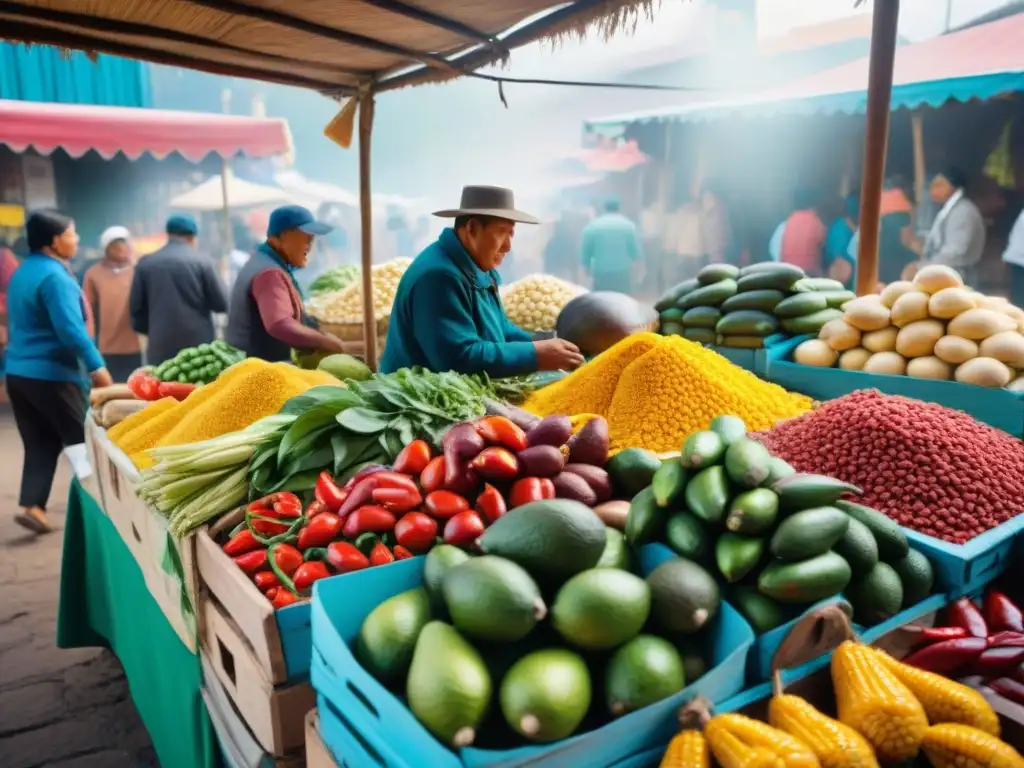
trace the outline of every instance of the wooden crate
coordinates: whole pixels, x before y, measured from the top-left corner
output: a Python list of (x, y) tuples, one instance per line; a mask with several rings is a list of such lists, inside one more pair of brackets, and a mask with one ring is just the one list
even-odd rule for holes
[(200, 596), (202, 650), (209, 660), (214, 673), (257, 741), (266, 752), (277, 757), (284, 757), (303, 747), (305, 742), (304, 719), (305, 713), (315, 706), (315, 693), (309, 682), (277, 686), (265, 677), (262, 665), (239, 627), (218, 603), (214, 596), (205, 592)]
[(306, 756), (306, 768), (339, 768), (339, 763), (321, 738), (319, 728), (319, 719), (316, 708), (307, 713), (305, 720)]

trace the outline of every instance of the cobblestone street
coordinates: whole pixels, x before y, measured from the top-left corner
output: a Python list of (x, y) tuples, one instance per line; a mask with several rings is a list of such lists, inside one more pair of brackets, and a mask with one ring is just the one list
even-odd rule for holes
[[(16, 510), (22, 449), (9, 408), (0, 404), (0, 487), (3, 527), (0, 536), (0, 748), (0, 765), (4, 768), (135, 768), (159, 766), (149, 738), (133, 705), (120, 664), (111, 652), (98, 649), (63, 650), (56, 648), (56, 635), (62, 531), (38, 538), (24, 532), (10, 520)], [(51, 520), (62, 527), (70, 473), (63, 462), (51, 498)]]

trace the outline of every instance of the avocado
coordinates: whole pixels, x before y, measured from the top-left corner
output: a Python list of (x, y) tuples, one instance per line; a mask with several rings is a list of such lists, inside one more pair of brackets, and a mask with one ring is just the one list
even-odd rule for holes
[(775, 307), (774, 312), (778, 318), (793, 318), (819, 311), (828, 308), (827, 297), (820, 293), (798, 293), (783, 300)]
[(686, 328), (713, 330), (719, 320), (722, 316), (722, 312), (717, 307), (699, 306), (686, 310), (681, 319), (681, 324)]
[(812, 603), (837, 594), (847, 587), (851, 579), (851, 570), (849, 564), (839, 555), (831, 551), (809, 559), (793, 563), (775, 560), (767, 565), (758, 578), (758, 590), (763, 594), (785, 604), (802, 603)]
[(857, 297), (853, 291), (845, 290), (833, 290), (821, 292), (826, 298), (828, 308), (842, 308), (842, 305), (851, 300)]
[(596, 650), (612, 648), (636, 636), (644, 626), (650, 614), (651, 602), (650, 589), (645, 580), (623, 570), (595, 568), (578, 574), (566, 582), (558, 592), (552, 607), (552, 623), (556, 630), (569, 642), (583, 649)]
[(687, 508), (700, 519), (708, 523), (719, 523), (723, 518), (729, 501), (730, 491), (725, 469), (720, 465), (714, 465), (699, 472), (689, 481), (684, 492), (684, 496)]
[(742, 579), (756, 567), (764, 553), (765, 543), (762, 538), (732, 533), (723, 533), (716, 542), (715, 555), (717, 567), (727, 582), (733, 583)]
[(720, 604), (719, 590), (714, 578), (701, 566), (687, 559), (674, 558), (664, 562), (648, 575), (646, 579), (651, 591), (651, 613), (657, 624), (666, 631), (684, 634), (694, 634), (710, 622), (717, 614)]
[(700, 287), (682, 297), (677, 303), (679, 307), (685, 310), (698, 306), (718, 306), (728, 298), (737, 293), (737, 280), (726, 278), (714, 283)]
[(726, 528), (730, 531), (750, 535), (760, 534), (770, 530), (776, 520), (779, 504), (777, 495), (772, 491), (766, 488), (756, 488), (739, 494), (732, 500), (726, 520)]
[(344, 354), (332, 354), (320, 360), (318, 368), (340, 380), (348, 380), (363, 381), (369, 379), (372, 375), (372, 371), (360, 360), (350, 355)]
[(667, 511), (657, 505), (652, 487), (647, 487), (635, 495), (631, 502), (625, 525), (625, 533), (627, 541), (634, 547), (653, 541), (660, 537), (667, 515)]
[(685, 332), (685, 326), (680, 322), (662, 319), (659, 326), (659, 333), (664, 336), (682, 336)]
[(775, 531), (771, 539), (770, 548), (772, 554), (779, 559), (792, 562), (809, 558), (825, 553), (842, 538), (848, 529), (850, 518), (843, 511), (831, 506), (823, 506), (797, 512), (784, 519)]
[(708, 535), (700, 521), (688, 511), (682, 511), (669, 516), (665, 528), (665, 543), (679, 555), (690, 560), (698, 561), (706, 554), (708, 547)]
[(486, 714), (492, 695), (492, 681), (483, 660), (475, 649), (451, 626), (439, 621), (431, 621), (423, 627), (416, 644), (406, 686), (406, 696), (409, 708), (418, 720), (443, 743), (457, 748), (471, 745), (476, 738), (477, 731)]
[(876, 541), (869, 528), (852, 516), (849, 519), (849, 525), (845, 534), (834, 546), (834, 551), (846, 559), (850, 566), (855, 579), (863, 578), (879, 561), (879, 553)]
[(629, 571), (631, 559), (630, 551), (623, 533), (608, 526), (606, 530), (606, 546), (595, 568), (616, 568)]
[(547, 610), (537, 585), (524, 569), (510, 560), (490, 555), (471, 559), (449, 570), (443, 579), (443, 594), (453, 625), (461, 632), (471, 637), (489, 640), (512, 642), (522, 639), (546, 616)]
[(656, 311), (661, 312), (675, 306), (679, 299), (687, 293), (697, 288), (699, 284), (696, 278), (691, 278), (680, 283), (667, 290), (659, 299), (654, 306)]
[(686, 682), (683, 660), (674, 646), (665, 639), (651, 635), (640, 635), (618, 649), (608, 662), (605, 677), (605, 694), (609, 712), (616, 717), (642, 708), (680, 692), (685, 688)]
[(886, 562), (893, 563), (905, 558), (910, 550), (908, 540), (896, 522), (879, 511), (856, 503), (841, 500), (835, 503), (837, 507), (869, 528), (875, 537), (878, 548), (880, 559)]
[(535, 742), (549, 742), (564, 739), (573, 734), (585, 717), (590, 707), (592, 694), (590, 676), (587, 666), (580, 656), (566, 649), (545, 649), (528, 654), (514, 664), (502, 680), (499, 697), (502, 714), (510, 727), (525, 738)]
[(903, 589), (899, 574), (890, 566), (883, 562), (879, 562), (862, 578), (851, 583), (845, 590), (845, 594), (853, 606), (855, 621), (866, 626), (873, 626), (891, 618), (900, 611), (904, 598)]
[(930, 595), (934, 586), (934, 574), (932, 566), (928, 558), (917, 550), (910, 549), (905, 557), (892, 563), (892, 567), (901, 579), (903, 591), (903, 599), (902, 608), (908, 608), (923, 600)]
[(692, 684), (701, 678), (707, 672), (708, 666), (706, 655), (703, 649), (700, 636), (676, 638), (675, 646), (681, 657), (684, 669), (684, 679), (687, 685)]
[(364, 620), (355, 642), (354, 653), (357, 660), (382, 684), (389, 686), (403, 680), (408, 671), (419, 634), (423, 628), (432, 618), (428, 595), (424, 589), (416, 588), (396, 595), (379, 604)]
[(777, 457), (773, 457), (769, 463), (769, 474), (763, 485), (770, 488), (776, 482), (797, 472), (789, 463), (782, 459)]
[(724, 455), (726, 448), (726, 443), (720, 434), (712, 430), (702, 430), (689, 435), (684, 442), (680, 459), (680, 464), (685, 467), (696, 468), (704, 468), (718, 463)]
[(859, 495), (862, 491), (856, 486), (828, 476), (806, 473), (795, 473), (777, 481), (771, 488), (780, 498), (780, 507), (784, 510), (797, 510), (832, 505), (844, 495), (850, 493)]
[(565, 499), (532, 502), (511, 510), (497, 519), (478, 539), (478, 545), (483, 552), (507, 558), (517, 563), (538, 579), (561, 581), (595, 566), (603, 553), (606, 543), (605, 525), (590, 508), (577, 501)]
[(740, 276), (744, 277), (751, 274), (770, 273), (777, 275), (786, 275), (794, 282), (807, 276), (802, 268), (796, 265), (783, 262), (765, 261), (750, 264), (740, 269)]
[(605, 468), (609, 475), (616, 492), (616, 498), (631, 498), (644, 488), (650, 485), (654, 475), (662, 463), (654, 452), (639, 448), (626, 448), (613, 456), (606, 462)]
[(761, 484), (769, 475), (769, 466), (772, 456), (762, 444), (754, 440), (742, 438), (731, 443), (726, 451), (724, 459), (724, 465), (730, 480), (739, 486), (745, 488), (754, 488)]
[(760, 310), (747, 309), (732, 311), (722, 317), (715, 327), (717, 333), (724, 336), (752, 336), (764, 338), (774, 333), (778, 328), (779, 323), (774, 315)]
[(747, 430), (745, 423), (739, 417), (731, 415), (721, 415), (714, 418), (710, 424), (709, 429), (715, 432), (721, 436), (726, 446), (730, 445), (734, 442), (746, 436)]
[(731, 601), (751, 626), (757, 635), (766, 633), (787, 622), (782, 608), (775, 600), (760, 593), (754, 587), (740, 586), (733, 589), (729, 595)]
[(771, 313), (777, 304), (784, 299), (783, 291), (768, 289), (739, 293), (724, 301), (721, 307), (721, 312), (731, 312), (739, 310), (757, 310)]
[(677, 461), (664, 461), (655, 473), (652, 479), (651, 486), (656, 504), (660, 507), (665, 508), (674, 506), (682, 497), (688, 477), (687, 470)]
[(445, 611), (444, 598), (442, 590), (443, 579), (449, 570), (469, 560), (470, 556), (463, 550), (454, 546), (445, 544), (437, 544), (427, 554), (424, 562), (423, 579), (423, 585), (436, 611)]

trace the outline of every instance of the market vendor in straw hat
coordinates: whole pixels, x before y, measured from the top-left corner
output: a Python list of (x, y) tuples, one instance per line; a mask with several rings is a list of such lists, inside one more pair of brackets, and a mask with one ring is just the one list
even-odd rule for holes
[(500, 282), (497, 270), (510, 250), (517, 223), (538, 224), (537, 218), (516, 209), (512, 190), (490, 186), (465, 186), (458, 209), (438, 211), (435, 216), (454, 219), (453, 226), (445, 228), (437, 239), (420, 253), (400, 280), (393, 307), (380, 371), (390, 373), (404, 367), (419, 366), (438, 372), (451, 370), (465, 374), (485, 372), (492, 376), (510, 376), (545, 370), (572, 370), (584, 362), (577, 346), (560, 338), (534, 342), (530, 334), (510, 323), (504, 312), (498, 289)]
[(317, 220), (310, 211), (302, 206), (291, 205), (277, 208), (270, 214), (266, 239), (239, 272), (232, 290), (225, 340), (250, 356), (270, 361), (286, 361), (290, 359), (292, 349), (306, 351), (343, 352), (343, 344), (336, 336), (320, 331), (316, 321), (305, 313), (302, 294), (295, 276), (297, 270), (305, 267), (316, 236), (328, 234), (334, 228)]

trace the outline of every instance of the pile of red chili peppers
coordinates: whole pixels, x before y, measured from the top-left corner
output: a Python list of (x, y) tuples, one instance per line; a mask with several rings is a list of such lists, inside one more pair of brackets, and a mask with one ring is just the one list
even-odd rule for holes
[(968, 597), (961, 598), (947, 608), (944, 626), (927, 627), (906, 626), (903, 630), (916, 633), (923, 645), (903, 660), (907, 664), (949, 677), (983, 676), (984, 684), (1001, 695), (1024, 706), (1024, 617), (1020, 608), (1002, 592), (992, 590), (986, 594), (981, 609)]

